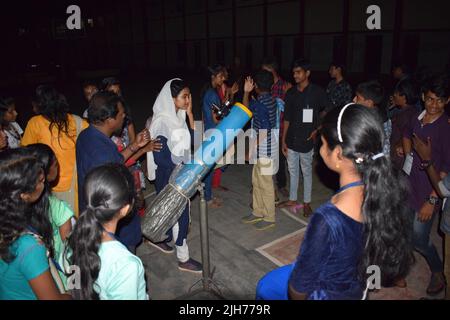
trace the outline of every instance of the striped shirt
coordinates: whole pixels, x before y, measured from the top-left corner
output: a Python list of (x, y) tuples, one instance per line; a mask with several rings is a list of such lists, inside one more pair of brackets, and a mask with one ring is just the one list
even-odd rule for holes
[[(276, 108), (277, 108), (275, 100), (272, 97), (270, 93), (263, 93), (258, 96), (256, 100), (252, 100), (250, 103), (250, 108), (254, 115), (253, 120), (253, 129), (258, 133), (258, 140), (261, 130), (267, 130), (267, 137), (261, 142), (259, 142), (258, 149), (258, 157), (271, 157), (272, 153), (271, 148), (272, 141), (275, 135), (276, 121)], [(274, 146), (276, 146), (278, 142), (274, 141)], [(273, 152), (276, 154), (278, 152)]]

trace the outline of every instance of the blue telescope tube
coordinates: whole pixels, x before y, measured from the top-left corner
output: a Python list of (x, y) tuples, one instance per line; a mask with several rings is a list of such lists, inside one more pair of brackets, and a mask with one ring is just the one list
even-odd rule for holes
[[(202, 180), (233, 142), (239, 132), (253, 116), (251, 111), (247, 107), (240, 103), (235, 103), (230, 112), (214, 129), (216, 130), (209, 139), (203, 142), (200, 148), (195, 152), (193, 162), (186, 164), (183, 166), (175, 179), (175, 184), (179, 190), (185, 193), (190, 190), (192, 185), (197, 182)], [(187, 198), (191, 196), (191, 194), (186, 194)]]

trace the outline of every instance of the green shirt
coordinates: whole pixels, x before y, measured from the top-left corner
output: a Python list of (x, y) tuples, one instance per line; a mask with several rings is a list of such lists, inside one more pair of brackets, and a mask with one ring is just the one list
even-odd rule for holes
[(53, 236), (55, 255), (57, 262), (64, 251), (64, 245), (60, 233), (59, 228), (63, 225), (74, 216), (73, 212), (70, 208), (67, 203), (52, 195), (49, 196), (50, 216), (50, 221), (52, 226), (53, 232)]
[[(49, 195), (49, 209), (50, 221), (52, 226), (53, 234), (53, 241), (55, 256), (55, 261), (61, 261), (65, 248), (64, 242), (62, 240), (59, 228), (72, 218), (74, 214), (72, 210), (66, 202), (59, 199), (52, 195)], [(67, 289), (67, 278), (65, 274), (58, 270), (61, 279), (65, 289)]]
[(98, 293), (101, 300), (144, 300), (148, 299), (146, 291), (146, 285), (144, 276), (145, 272), (143, 265), (140, 259), (129, 251), (124, 245), (117, 241), (102, 242), (99, 250), (99, 254), (101, 261), (101, 267), (98, 278), (94, 287), (95, 291)]
[(30, 285), (29, 281), (39, 276), (48, 270), (49, 266), (45, 246), (41, 243), (32, 235), (22, 235), (11, 245), (10, 249), (11, 253), (15, 255), (15, 259), (8, 263), (0, 259), (0, 300), (36, 300), (37, 298)]

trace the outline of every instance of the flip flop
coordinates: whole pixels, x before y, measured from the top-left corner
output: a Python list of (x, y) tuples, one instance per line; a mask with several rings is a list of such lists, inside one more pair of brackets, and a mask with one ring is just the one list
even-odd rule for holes
[(289, 203), (288, 199), (287, 201), (280, 202), (277, 206), (276, 204), (276, 208), (285, 208), (293, 206), (294, 206), (296, 205), (288, 204)]
[(297, 214), (297, 211), (303, 208), (305, 206), (302, 204), (298, 204), (296, 205), (290, 206), (289, 209), (292, 213)]

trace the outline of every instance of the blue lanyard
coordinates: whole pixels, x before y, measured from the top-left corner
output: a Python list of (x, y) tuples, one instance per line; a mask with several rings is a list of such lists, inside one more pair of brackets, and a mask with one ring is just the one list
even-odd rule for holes
[[(57, 269), (59, 271), (64, 274), (66, 274), (65, 273), (59, 264), (53, 257), (49, 257), (52, 261)], [(30, 226), (28, 226), (27, 229), (32, 233), (39, 237), (41, 237), (40, 236), (37, 231), (37, 230)]]
[(118, 237), (113, 233), (110, 232), (103, 228), (103, 231), (107, 233), (110, 237), (117, 241), (120, 241), (116, 238)]
[(360, 186), (364, 185), (363, 181), (360, 180), (360, 181), (353, 182), (346, 185), (345, 185), (338, 190), (337, 190), (335, 194), (337, 194), (343, 191), (353, 187)]

